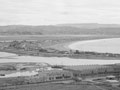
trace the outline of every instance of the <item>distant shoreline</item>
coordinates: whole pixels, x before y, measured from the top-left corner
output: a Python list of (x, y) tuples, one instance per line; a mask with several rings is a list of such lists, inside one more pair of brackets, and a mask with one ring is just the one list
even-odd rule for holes
[[(103, 48), (104, 49), (104, 47), (106, 47), (105, 49), (109, 47), (109, 49), (111, 49), (111, 51), (112, 51), (112, 49), (116, 49), (117, 52), (119, 49), (118, 47), (117, 48), (115, 47), (116, 45), (114, 46), (114, 48), (112, 47), (107, 46), (107, 44), (104, 44), (107, 43), (107, 41), (109, 41), (108, 43), (111, 43), (110, 40), (113, 40), (114, 41), (113, 44), (114, 45), (114, 42), (117, 42), (118, 45), (117, 46), (120, 45), (120, 43), (118, 43), (120, 41), (120, 38), (107, 38), (107, 39), (85, 40), (85, 41), (77, 41), (77, 42), (74, 42), (68, 45), (67, 48), (71, 49), (71, 50), (79, 50), (79, 51), (83, 51), (85, 52), (88, 51), (88, 52), (98, 52), (98, 53), (113, 53), (113, 54), (120, 54), (120, 50), (119, 53), (115, 53), (115, 52), (108, 52), (107, 51), (105, 52), (105, 51), (102, 52), (101, 51), (100, 52), (96, 50), (94, 50), (94, 47), (98, 47), (94, 45), (94, 44), (96, 44), (96, 41), (98, 43), (97, 45), (100, 45), (100, 44), (103, 46), (100, 46), (101, 49)], [(87, 44), (88, 44), (88, 50), (85, 49), (87, 48)], [(92, 51), (92, 49), (89, 49), (90, 47), (91, 46), (91, 48), (93, 48), (93, 51)], [(112, 39), (116, 39), (116, 40), (119, 40), (119, 41), (116, 41)], [(79, 49), (78, 45), (81, 46), (80, 49)], [(103, 43), (102, 45), (101, 43)], [(82, 46), (83, 46), (83, 49)], [(93, 44), (93, 46), (92, 45)], [(89, 45), (91, 45), (89, 46)], [(106, 45), (106, 46), (105, 46)], [(99, 48), (99, 47), (98, 48)]]
[[(9, 43), (5, 43), (2, 45), (2, 41), (1, 44), (1, 46), (8, 44), (8, 47), (4, 47), (0, 49), (1, 52), (6, 52), (15, 54), (19, 56), (29, 56), (44, 57), (48, 57), (52, 58), (53, 57), (62, 58), (66, 57), (64, 58), (80, 59), (95, 59), (93, 60), (98, 59), (109, 60), (113, 60), (120, 59), (120, 54), (110, 53), (103, 53), (92, 51), (82, 51), (82, 50), (80, 51), (76, 49), (74, 50), (70, 49), (70, 47), (69, 46), (73, 44), (78, 43), (90, 42), (95, 41), (115, 39), (120, 39), (120, 38), (109, 38), (105, 39), (95, 38), (91, 39), (87, 38), (88, 39), (76, 39), (72, 40), (72, 39), (68, 41), (69, 40), (66, 40), (62, 42), (58, 41), (54, 46), (54, 43), (51, 47), (43, 48), (41, 46), (41, 49), (37, 47), (38, 49), (34, 49), (37, 48), (35, 47), (31, 50), (32, 49), (28, 49), (32, 47), (30, 44), (30, 41), (26, 40), (24, 42), (22, 41), (17, 41), (17, 39), (14, 43), (14, 40), (10, 42)], [(20, 46), (19, 48), (19, 46), (20, 44), (25, 45), (25, 44), (28, 45), (28, 43), (30, 47), (24, 47), (24, 48)], [(38, 42), (34, 43), (34, 45), (43, 43), (41, 42)], [(52, 42), (56, 41), (55, 42), (58, 40), (51, 39), (53, 40), (50, 40), (50, 42), (53, 41)], [(14, 57), (8, 57), (8, 59), (12, 59)], [(16, 44), (15, 46), (17, 45), (18, 48), (14, 47), (14, 44)], [(10, 46), (9, 48), (10, 43), (11, 43), (12, 47)], [(48, 43), (49, 45), (49, 42), (47, 42)], [(46, 39), (45, 40), (46, 42)]]

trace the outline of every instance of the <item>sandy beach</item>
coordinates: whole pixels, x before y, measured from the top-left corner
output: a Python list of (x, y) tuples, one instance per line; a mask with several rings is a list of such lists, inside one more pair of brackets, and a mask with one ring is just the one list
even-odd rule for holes
[(90, 51), (104, 53), (115, 53), (120, 54), (120, 38), (113, 38), (111, 39), (106, 39), (92, 40), (83, 41), (79, 41), (75, 43), (69, 44), (68, 47), (73, 50), (86, 51)]

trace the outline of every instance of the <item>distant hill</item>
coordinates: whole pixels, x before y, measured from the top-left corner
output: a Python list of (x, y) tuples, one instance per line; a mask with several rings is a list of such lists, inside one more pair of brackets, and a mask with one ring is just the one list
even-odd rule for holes
[(120, 28), (120, 25), (118, 24), (105, 24), (91, 23), (84, 23), (86, 24), (82, 23), (84, 24), (59, 24), (59, 26), (69, 26), (73, 27), (82, 28), (92, 29), (105, 28)]
[(93, 23), (90, 23), (86, 24), (64, 24), (56, 25), (40, 26), (35, 26), (19, 25), (14, 25), (4, 26), (0, 26), (0, 35), (67, 35), (65, 34), (72, 35), (120, 35), (120, 25), (116, 24), (101, 24)]

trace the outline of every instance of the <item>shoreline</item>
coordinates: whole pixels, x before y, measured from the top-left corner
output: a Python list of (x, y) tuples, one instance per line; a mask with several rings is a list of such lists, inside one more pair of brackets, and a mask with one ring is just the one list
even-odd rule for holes
[[(7, 57), (1, 57), (0, 60), (8, 60), (8, 62), (13, 60), (14, 61), (16, 60), (18, 62), (19, 62), (21, 57), (24, 57), (24, 60), (26, 56), (27, 57), (26, 60), (30, 57), (34, 59), (30, 61), (34, 62), (35, 58), (38, 62), (38, 59), (43, 59), (42, 63), (43, 61), (44, 63), (44, 59), (45, 61), (48, 60), (53, 61), (53, 62), (55, 61), (51, 59), (55, 59), (57, 63), (57, 59), (58, 61), (60, 60), (63, 62), (58, 64), (60, 64), (64, 63), (64, 60), (69, 60), (68, 63), (70, 60), (75, 61), (70, 64), (72, 64), (76, 61), (82, 61), (80, 60), (84, 61), (83, 60), (87, 61), (85, 60), (90, 61), (97, 61), (95, 60), (103, 62), (105, 61), (109, 62), (107, 61), (113, 61), (120, 60), (120, 56), (119, 54), (117, 55), (118, 54), (114, 55), (114, 53), (112, 57), (110, 56), (106, 56), (112, 53), (106, 53), (108, 54), (103, 53), (91, 52), (82, 52), (82, 51), (78, 54), (74, 53), (76, 52), (74, 50), (72, 55), (70, 52), (67, 54), (63, 53), (59, 53), (53, 52), (54, 53), (41, 52), (37, 55), (30, 55), (29, 52), (25, 51), (26, 52), (22, 51), (22, 52), (18, 50), (19, 51), (14, 51), (14, 49), (9, 50), (11, 51), (8, 50), (8, 51), (3, 50), (3, 52), (12, 54), (13, 56), (8, 55)], [(60, 44), (62, 45), (61, 49), (62, 47), (64, 52), (65, 49), (63, 48), (65, 48), (70, 51), (69, 46), (70, 45), (78, 42), (82, 42), (95, 41), (102, 40), (115, 39), (113, 38), (110, 38), (106, 39), (101, 39), (89, 40), (75, 41), (66, 43), (62, 44), (64, 43)], [(116, 39), (118, 39), (118, 38), (114, 38)], [(60, 47), (59, 49), (61, 50)], [(34, 51), (33, 52), (34, 54)], [(18, 59), (18, 61), (17, 60)]]
[[(46, 57), (32, 56), (17, 56), (16, 54), (13, 55), (16, 55), (15, 58), (16, 59), (10, 59), (6, 58), (0, 59), (0, 63), (14, 63), (19, 62), (17, 63), (22, 62), (32, 62), (43, 63), (47, 63), (51, 65), (68, 65), (66, 66), (71, 65), (88, 65), (97, 64), (101, 65), (112, 64), (120, 63), (120, 59), (108, 59), (110, 60), (102, 59), (96, 59), (98, 58), (94, 59), (89, 59), (83, 58), (85, 59), (79, 58), (75, 59), (77, 58), (62, 57)], [(5, 52), (5, 53), (10, 54), (10, 53)]]
[[(106, 52), (105, 51), (101, 52), (103, 51), (98, 51), (94, 50), (95, 48), (92, 47), (94, 46), (94, 43), (95, 45), (97, 41), (98, 43), (101, 42), (100, 45), (102, 42), (106, 43), (104, 42), (112, 40), (115, 41), (112, 39), (116, 39), (119, 40), (118, 43), (120, 40), (120, 38), (107, 38), (108, 39), (104, 38), (106, 39), (102, 39), (88, 40), (80, 41), (74, 42), (70, 44), (68, 44), (67, 48), (73, 50), (77, 50), (85, 52), (96, 52), (100, 53), (107, 53), (120, 54), (120, 50), (119, 53), (114, 52), (110, 52), (106, 51)], [(92, 45), (93, 44), (93, 46), (92, 46), (91, 47), (94, 49), (92, 50), (90, 49), (89, 48), (90, 48), (89, 44), (90, 45)], [(89, 47), (88, 50), (86, 50), (87, 46), (84, 45), (88, 44), (88, 46)], [(79, 45), (79, 46), (83, 46), (83, 48), (76, 47)], [(103, 46), (104, 47), (105, 47), (104, 43)], [(101, 49), (103, 48), (101, 47), (100, 47)], [(95, 47), (97, 47), (96, 45)], [(108, 48), (107, 46), (106, 48)], [(116, 50), (118, 50), (117, 48)], [(66, 46), (65, 45), (65, 47), (66, 47)], [(109, 47), (109, 49), (110, 49), (110, 48)]]

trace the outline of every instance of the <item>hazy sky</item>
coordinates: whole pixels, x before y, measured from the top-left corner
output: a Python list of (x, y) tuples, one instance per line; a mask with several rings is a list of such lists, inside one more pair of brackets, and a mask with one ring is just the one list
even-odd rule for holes
[(120, 0), (0, 0), (0, 25), (16, 24), (37, 25), (50, 24), (69, 23), (116, 23), (120, 24)]

